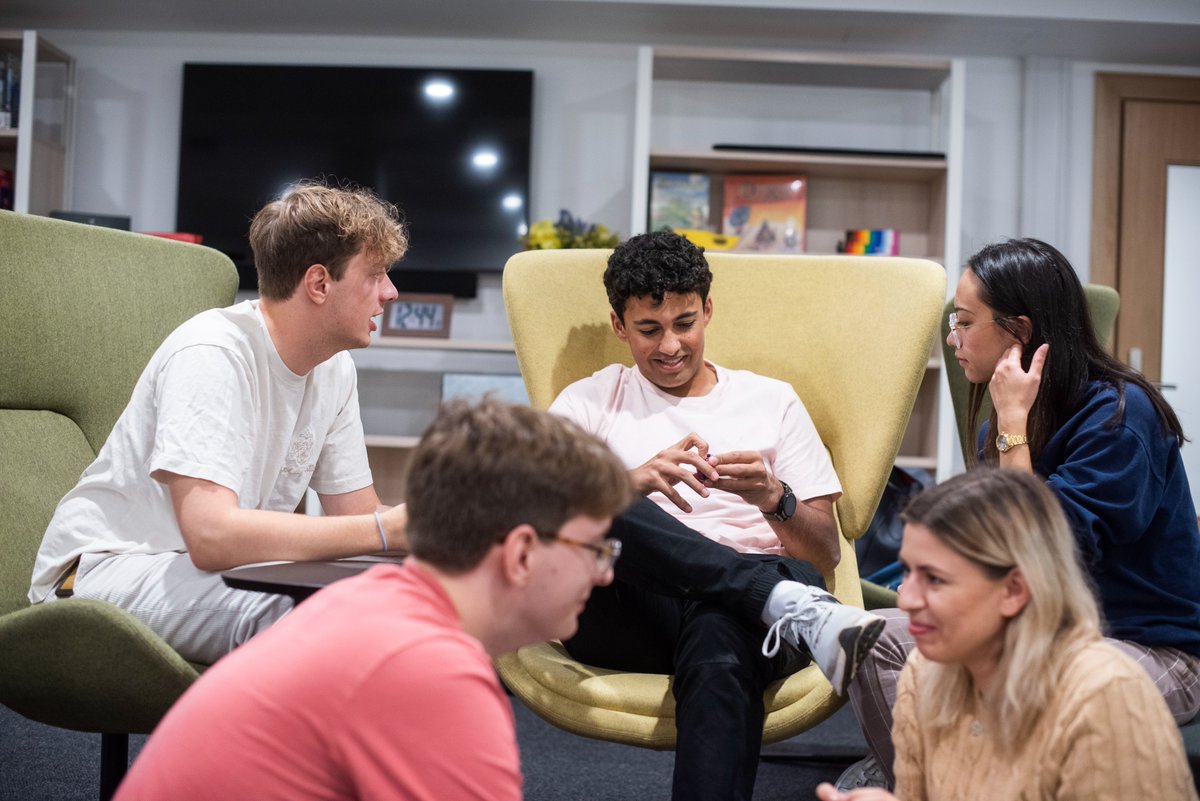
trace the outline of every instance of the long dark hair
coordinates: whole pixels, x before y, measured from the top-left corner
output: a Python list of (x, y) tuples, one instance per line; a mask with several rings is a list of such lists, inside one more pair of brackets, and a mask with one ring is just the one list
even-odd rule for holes
[[(996, 324), (1020, 340), (1022, 331), (1017, 317), (1026, 316), (1031, 322), (1028, 341), (1024, 342), (1022, 365), (1027, 371), (1034, 353), (1043, 343), (1050, 343), (1038, 393), (1031, 410), (1027, 433), (1032, 455), (1035, 459), (1049, 439), (1080, 408), (1088, 383), (1097, 380), (1112, 384), (1119, 396), (1118, 408), (1108, 425), (1118, 425), (1124, 418), (1126, 384), (1134, 384), (1143, 390), (1153, 405), (1165, 432), (1174, 435), (1181, 444), (1185, 439), (1179, 420), (1160, 392), (1141, 373), (1119, 362), (1102, 348), (1094, 331), (1081, 283), (1070, 263), (1057, 249), (1041, 241), (1029, 238), (1010, 240), (985, 247), (969, 259), (967, 266), (979, 280), (981, 301), (992, 310)], [(969, 430), (978, 432), (978, 418), (987, 383), (971, 385), (969, 404)], [(984, 461), (996, 462), (999, 456), (992, 437), (984, 445)], [(996, 432), (997, 418), (994, 408), (990, 417), (989, 431)]]

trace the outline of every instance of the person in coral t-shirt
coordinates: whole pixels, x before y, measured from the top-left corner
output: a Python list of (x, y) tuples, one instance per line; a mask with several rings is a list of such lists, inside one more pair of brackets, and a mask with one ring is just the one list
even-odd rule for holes
[(620, 544), (607, 538), (612, 518), (629, 503), (631, 493), (625, 469), (603, 443), (558, 416), (493, 401), (449, 403), (413, 452), (407, 484), (409, 557), (403, 565), (380, 565), (322, 590), (262, 634), (219, 661), (188, 690), (152, 734), (118, 792), (119, 801), (142, 799), (398, 799), (432, 801), (520, 799), (522, 786), (512, 713), (490, 660), (527, 643), (571, 636), (593, 586), (610, 583)]

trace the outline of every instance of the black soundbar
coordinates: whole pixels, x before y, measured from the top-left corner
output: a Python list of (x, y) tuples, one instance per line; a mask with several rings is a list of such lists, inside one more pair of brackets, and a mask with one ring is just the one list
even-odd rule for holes
[(712, 146), (713, 150), (730, 151), (747, 151), (771, 153), (786, 153), (802, 155), (820, 155), (877, 158), (894, 158), (928, 160), (945, 158), (945, 153), (928, 151), (903, 151), (841, 148), (825, 148), (773, 145), (755, 145), (720, 143)]

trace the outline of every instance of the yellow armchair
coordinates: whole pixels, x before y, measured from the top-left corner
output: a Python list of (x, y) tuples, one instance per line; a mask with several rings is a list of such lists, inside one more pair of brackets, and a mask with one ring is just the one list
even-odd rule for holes
[[(706, 359), (730, 368), (745, 369), (790, 382), (804, 402), (830, 454), (844, 489), (835, 509), (842, 538), (842, 559), (833, 576), (826, 576), (830, 591), (846, 604), (863, 605), (853, 543), (870, 524), (902, 439), (938, 328), (947, 283), (943, 267), (931, 261), (900, 258), (840, 256), (777, 256), (707, 253), (714, 276), (711, 293), (715, 311), (706, 335)], [(519, 364), (532, 406), (545, 409), (566, 385), (614, 362), (632, 364), (628, 350), (612, 333), (602, 276), (610, 250), (551, 250), (523, 252), (512, 257), (504, 270), (503, 293)], [(525, 647), (498, 660), (498, 669), (509, 688), (543, 719), (578, 735), (663, 750), (675, 747), (674, 705), (669, 676), (606, 670), (576, 662), (555, 642)], [(814, 665), (768, 688), (763, 742), (784, 740), (824, 720), (843, 703)]]

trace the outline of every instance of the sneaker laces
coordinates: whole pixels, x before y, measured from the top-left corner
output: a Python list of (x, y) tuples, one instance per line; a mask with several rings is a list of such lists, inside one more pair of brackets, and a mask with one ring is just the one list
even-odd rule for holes
[[(795, 605), (773, 622), (770, 626), (762, 647), (762, 654), (769, 658), (774, 657), (779, 651), (783, 642), (783, 628), (789, 625), (798, 629), (802, 624), (818, 625), (827, 615), (822, 615), (821, 605), (816, 603), (810, 603), (802, 605)], [(805, 639), (798, 635), (796, 639)]]
[(875, 755), (870, 755), (848, 767), (838, 779), (835, 784), (836, 789), (843, 792), (847, 792), (854, 789), (875, 787), (879, 788), (890, 789), (890, 785)]

